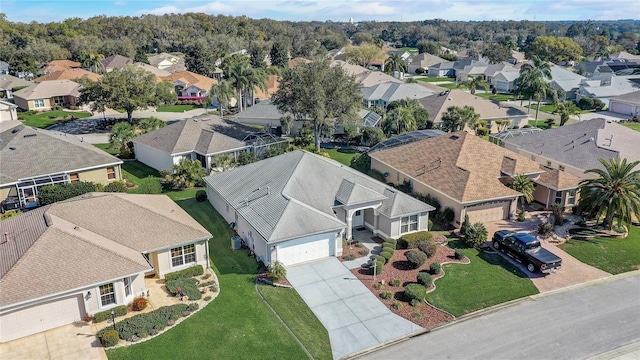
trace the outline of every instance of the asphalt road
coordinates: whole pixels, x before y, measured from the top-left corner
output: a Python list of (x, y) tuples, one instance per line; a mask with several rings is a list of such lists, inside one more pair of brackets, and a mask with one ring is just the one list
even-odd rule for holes
[(459, 322), (366, 355), (363, 359), (514, 359), (585, 359), (640, 340), (640, 274), (636, 272), (632, 277), (627, 274), (573, 289), (536, 296), (500, 310)]

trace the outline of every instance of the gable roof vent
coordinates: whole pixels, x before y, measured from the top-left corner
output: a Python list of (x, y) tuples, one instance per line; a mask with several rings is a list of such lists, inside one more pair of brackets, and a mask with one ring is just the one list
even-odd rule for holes
[(459, 139), (459, 136), (457, 135), (452, 135), (451, 134), (450, 139), (455, 140)]
[(37, 136), (37, 134), (33, 133), (31, 134), (26, 134), (23, 136), (24, 138), (33, 137)]
[(16, 147), (12, 146), (8, 148), (11, 150), (16, 150)]

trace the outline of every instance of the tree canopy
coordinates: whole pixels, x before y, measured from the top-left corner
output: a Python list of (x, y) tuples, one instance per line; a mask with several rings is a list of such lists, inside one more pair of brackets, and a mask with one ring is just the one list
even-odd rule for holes
[(579, 44), (567, 37), (545, 36), (538, 36), (525, 50), (525, 56), (530, 59), (534, 56), (536, 56), (546, 61), (550, 61), (556, 63), (563, 61), (579, 60), (583, 53), (583, 51)]
[(454, 132), (459, 131), (464, 129), (465, 125), (471, 126), (479, 119), (480, 115), (476, 113), (475, 114), (475, 110), (472, 106), (466, 105), (461, 108), (457, 106), (452, 106), (448, 107), (446, 112), (442, 116), (442, 122), (441, 127), (443, 131), (450, 132)]

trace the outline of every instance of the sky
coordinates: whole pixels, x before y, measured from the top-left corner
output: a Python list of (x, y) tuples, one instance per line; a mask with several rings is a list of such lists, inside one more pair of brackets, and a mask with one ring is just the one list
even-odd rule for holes
[(30, 0), (0, 0), (0, 13), (4, 13), (10, 22), (45, 22), (60, 21), (72, 17), (88, 18), (96, 15), (119, 16), (139, 16), (145, 14), (156, 14), (198, 12), (216, 15), (246, 16), (252, 18), (268, 18), (277, 20), (306, 21), (314, 20), (323, 21), (345, 22), (352, 18), (356, 21), (417, 21), (436, 18), (448, 20), (476, 21), (489, 20), (601, 20), (640, 19), (640, 1), (636, 0), (438, 0), (392, 0), (382, 1), (314, 0), (264, 0), (260, 1), (226, 0), (213, 1), (199, 0), (60, 0), (49, 1)]

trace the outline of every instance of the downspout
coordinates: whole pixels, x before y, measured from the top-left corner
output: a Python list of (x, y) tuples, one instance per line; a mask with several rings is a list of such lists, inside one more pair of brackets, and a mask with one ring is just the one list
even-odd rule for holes
[(549, 204), (551, 192), (551, 189), (549, 188), (547, 188), (548, 192), (547, 200), (545, 209), (548, 209), (549, 208)]
[(206, 257), (205, 255), (207, 262), (207, 269), (211, 269), (210, 262), (209, 242), (210, 238), (205, 241)]

